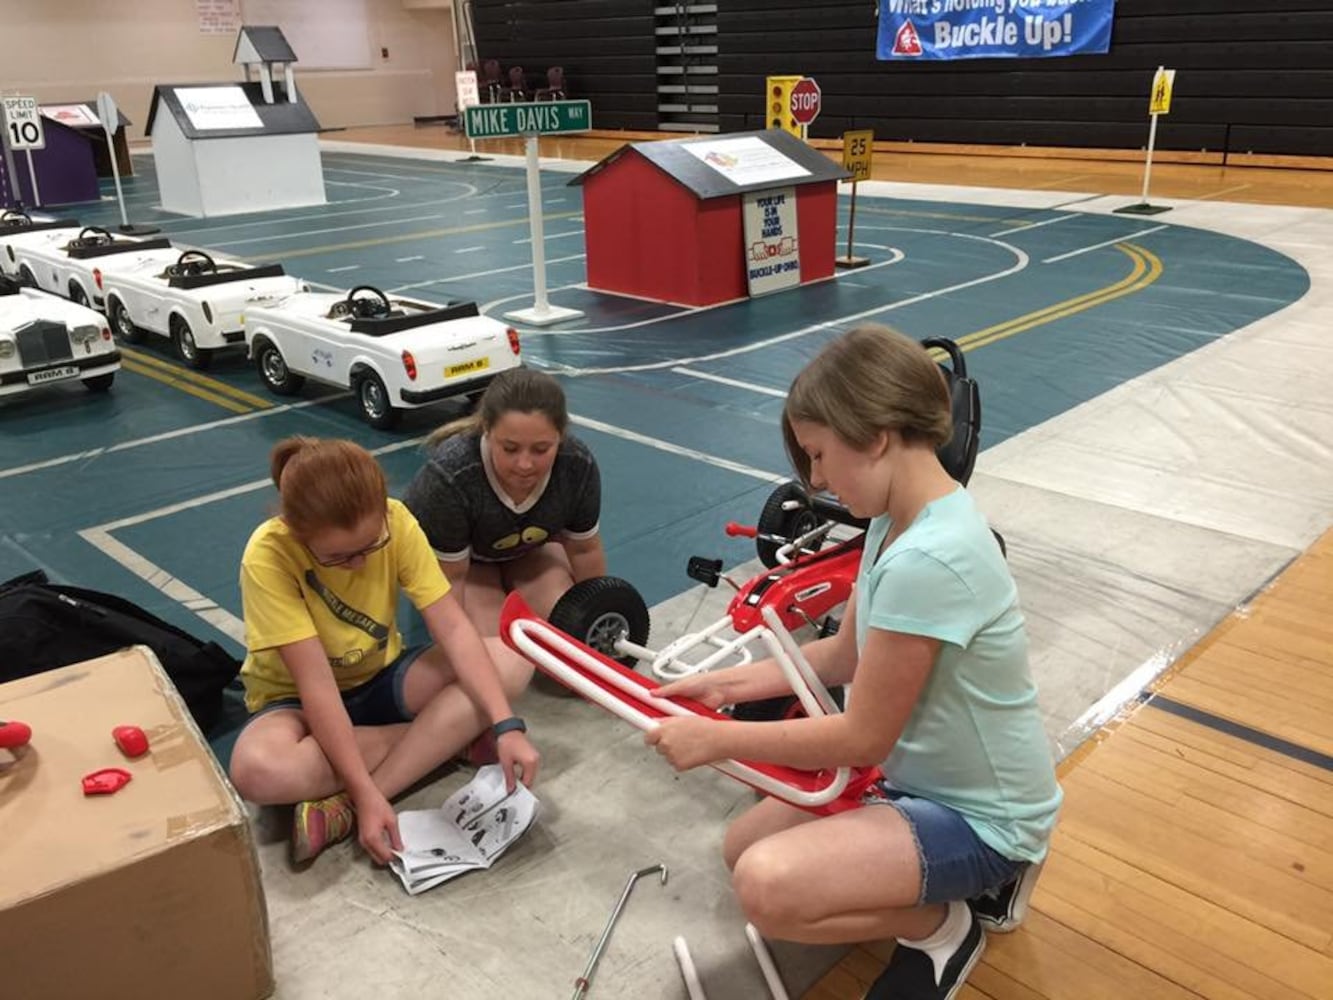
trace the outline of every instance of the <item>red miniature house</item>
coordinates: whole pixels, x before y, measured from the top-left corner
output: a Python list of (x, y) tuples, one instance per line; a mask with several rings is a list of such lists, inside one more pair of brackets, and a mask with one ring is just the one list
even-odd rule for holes
[(831, 277), (835, 269), (837, 181), (850, 176), (836, 163), (784, 131), (767, 131), (627, 144), (570, 182), (583, 185), (588, 285), (595, 290), (693, 306), (709, 305), (739, 299), (765, 288), (755, 275), (772, 271), (792, 271), (779, 284), (803, 284)]

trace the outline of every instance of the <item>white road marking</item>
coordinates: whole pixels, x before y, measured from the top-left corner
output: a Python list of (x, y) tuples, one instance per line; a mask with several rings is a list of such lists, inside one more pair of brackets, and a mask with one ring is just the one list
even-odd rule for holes
[(1047, 264), (1064, 260), (1089, 252), (1163, 230), (1169, 227), (1161, 225), (1142, 230), (1063, 254), (1044, 259), (1042, 263)]
[(104, 447), (64, 455), (21, 466), (0, 470), (0, 479), (8, 478), (76, 462), (90, 462), (103, 456), (222, 427), (230, 426), (304, 408), (347, 397), (349, 393), (339, 393), (331, 396), (283, 405), (186, 427)]
[(1038, 222), (1021, 224), (1017, 226), (989, 234), (992, 237), (996, 238), (1053, 224), (1079, 217), (1078, 213), (1072, 213)]
[(688, 376), (779, 398), (785, 399), (787, 393), (767, 387), (706, 372), (684, 367), (674, 367), (671, 371)]

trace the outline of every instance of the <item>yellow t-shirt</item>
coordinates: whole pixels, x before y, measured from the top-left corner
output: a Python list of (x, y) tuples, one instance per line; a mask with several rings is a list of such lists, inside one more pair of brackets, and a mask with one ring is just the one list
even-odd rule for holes
[(240, 577), (248, 654), (241, 671), (247, 708), (253, 712), (275, 699), (298, 696), (296, 685), (276, 648), (314, 636), (318, 637), (329, 659), (339, 690), (348, 690), (372, 678), (399, 655), (403, 644), (394, 619), (400, 587), (420, 610), (449, 593), (449, 585), (416, 519), (398, 500), (388, 500), (389, 545), (367, 557), (360, 569), (320, 566), (279, 517), (268, 520), (254, 531), (243, 554)]

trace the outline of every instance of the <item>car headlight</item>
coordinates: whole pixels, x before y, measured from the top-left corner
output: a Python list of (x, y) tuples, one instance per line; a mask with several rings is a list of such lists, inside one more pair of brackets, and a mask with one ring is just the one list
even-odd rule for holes
[(13, 357), (16, 352), (16, 346), (13, 341), (6, 339), (0, 339), (0, 359), (8, 359)]
[(76, 342), (82, 345), (86, 345), (95, 341), (100, 337), (100, 331), (97, 326), (87, 325), (83, 325), (74, 328), (71, 332), (70, 337)]

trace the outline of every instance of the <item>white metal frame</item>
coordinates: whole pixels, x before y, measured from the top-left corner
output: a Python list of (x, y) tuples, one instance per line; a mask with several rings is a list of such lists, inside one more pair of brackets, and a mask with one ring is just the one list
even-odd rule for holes
[[(692, 716), (697, 713), (670, 700), (658, 697), (601, 661), (597, 655), (539, 618), (519, 618), (510, 623), (510, 641), (518, 651), (582, 696), (645, 732), (657, 727), (659, 721), (633, 704), (639, 702), (671, 716)], [(838, 713), (836, 704), (772, 608), (761, 609), (767, 627), (755, 629), (753, 638), (761, 638), (778, 663), (810, 718)], [(827, 785), (815, 791), (800, 791), (740, 761), (728, 759), (712, 763), (714, 768), (784, 802), (803, 808), (821, 807), (837, 799), (848, 786), (852, 769), (845, 766), (836, 769)], [(641, 648), (622, 639), (617, 642), (618, 651), (638, 655)], [(592, 674), (627, 697), (615, 697), (585, 675)], [(553, 649), (548, 649), (533, 637), (538, 637)]]

